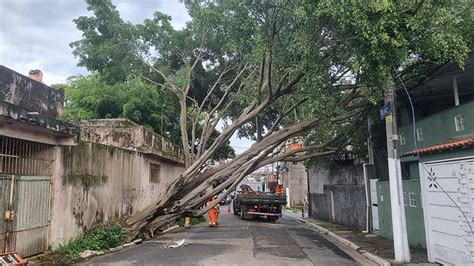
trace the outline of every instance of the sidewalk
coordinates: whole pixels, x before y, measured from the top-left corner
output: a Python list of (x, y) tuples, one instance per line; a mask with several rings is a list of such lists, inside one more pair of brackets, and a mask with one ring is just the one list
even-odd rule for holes
[[(393, 241), (379, 236), (372, 233), (365, 233), (332, 223), (326, 221), (309, 218), (302, 219), (301, 212), (284, 210), (285, 215), (298, 219), (299, 221), (328, 236), (341, 244), (348, 246), (375, 262), (381, 265), (387, 265), (394, 264), (394, 260)], [(415, 250), (411, 249), (411, 262), (402, 265), (436, 265), (427, 262), (426, 250)]]

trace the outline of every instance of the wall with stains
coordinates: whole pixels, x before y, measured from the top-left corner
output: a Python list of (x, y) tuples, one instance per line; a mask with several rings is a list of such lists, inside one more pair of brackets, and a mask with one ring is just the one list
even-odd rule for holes
[[(53, 198), (50, 241), (53, 248), (65, 243), (79, 233), (88, 229), (95, 223), (102, 222), (112, 218), (123, 217), (135, 213), (144, 208), (164, 193), (169, 184), (173, 182), (182, 172), (184, 168), (180, 163), (167, 160), (152, 154), (146, 154), (136, 151), (91, 142), (81, 141), (77, 146), (57, 148), (55, 154), (55, 160), (62, 162), (56, 167), (53, 179)], [(159, 164), (161, 168), (160, 175), (160, 180), (157, 184), (150, 181), (150, 163)]]
[(367, 213), (365, 188), (363, 170), (363, 164), (342, 163), (332, 162), (330, 163), (313, 166), (309, 171), (309, 191), (310, 217), (329, 221), (355, 229), (364, 230), (366, 225), (366, 217)]
[(29, 78), (4, 66), (0, 65), (0, 101), (2, 101), (13, 104), (31, 111), (54, 118), (62, 117), (63, 113), (63, 104), (64, 92), (50, 87), (42, 83)]
[(289, 199), (290, 207), (301, 208), (303, 207), (305, 202), (305, 198), (307, 198), (308, 189), (307, 176), (307, 172), (304, 164), (300, 163), (294, 164), (295, 163), (284, 162), (281, 167), (284, 171), (281, 175), (282, 182), (284, 187), (288, 189), (289, 195)]

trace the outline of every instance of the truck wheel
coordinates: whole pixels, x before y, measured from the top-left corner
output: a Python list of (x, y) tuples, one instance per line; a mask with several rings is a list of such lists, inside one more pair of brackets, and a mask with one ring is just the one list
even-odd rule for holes
[(273, 216), (267, 215), (266, 217), (267, 221), (271, 222), (275, 222), (279, 217), (277, 216)]

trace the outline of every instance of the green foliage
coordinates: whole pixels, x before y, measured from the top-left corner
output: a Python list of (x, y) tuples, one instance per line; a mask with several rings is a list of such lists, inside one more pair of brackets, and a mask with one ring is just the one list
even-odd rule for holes
[(97, 251), (106, 250), (115, 247), (119, 246), (122, 242), (122, 238), (123, 230), (122, 226), (117, 221), (112, 221), (105, 224), (97, 226), (83, 234), (82, 234), (71, 240), (65, 245), (61, 245), (57, 250), (58, 253), (66, 257), (70, 262), (74, 262), (80, 258), (79, 255), (82, 251), (89, 250)]
[(69, 83), (65, 85), (61, 85), (65, 91), (65, 119), (77, 120), (105, 118), (127, 118), (139, 124), (147, 126), (157, 133), (162, 133), (168, 137), (173, 129), (170, 125), (177, 112), (176, 104), (176, 100), (167, 92), (158, 87), (146, 83), (137, 78), (125, 82), (112, 85), (107, 84), (98, 73), (84, 77), (78, 77), (71, 79)]
[[(87, 76), (72, 77), (67, 84), (56, 84), (55, 87), (64, 89), (65, 93), (65, 105), (64, 112), (65, 119), (74, 120), (79, 120), (113, 118), (127, 118), (136, 123), (142, 125), (156, 133), (166, 137), (175, 143), (181, 143), (181, 136), (178, 122), (179, 114), (178, 103), (171, 93), (153, 84), (145, 82), (139, 78), (131, 79), (124, 82), (119, 82), (112, 85), (107, 83), (100, 74), (97, 73)], [(226, 144), (213, 157), (214, 161), (223, 158), (231, 158), (235, 157), (235, 151), (230, 147), (230, 143)], [(211, 142), (207, 143), (208, 147), (212, 142), (220, 133), (215, 129), (211, 136)]]
[[(318, 143), (342, 134), (358, 146), (363, 145), (366, 127), (358, 125), (367, 123), (358, 116), (349, 117), (347, 123), (334, 123), (334, 117), (351, 115), (346, 106), (338, 104), (351, 92), (336, 90), (335, 85), (358, 85), (358, 104), (368, 104), (373, 106), (382, 99), (384, 89), (396, 83), (396, 78), (404, 69), (427, 63), (443, 63), (447, 61), (462, 63), (473, 44), (474, 36), (473, 1), (459, 1), (454, 4), (450, 1), (363, 1), (307, 0), (284, 1), (278, 0), (248, 1), (229, 0), (209, 1), (184, 1), (192, 19), (183, 30), (175, 30), (171, 25), (169, 16), (158, 12), (141, 24), (133, 25), (122, 20), (118, 12), (110, 1), (87, 0), (88, 8), (94, 15), (76, 19), (75, 24), (83, 33), (83, 38), (71, 44), (80, 64), (90, 70), (102, 73), (107, 83), (126, 80), (130, 73), (163, 83), (164, 79), (145, 66), (144, 61), (160, 69), (171, 78), (167, 81), (181, 88), (185, 86), (189, 65), (200, 51), (205, 51), (201, 64), (191, 74), (192, 84), (189, 96), (200, 105), (210, 84), (229, 66), (235, 66), (223, 79), (223, 84), (229, 84), (240, 65), (247, 63), (249, 71), (260, 70), (263, 64), (268, 70), (270, 58), (272, 71), (268, 81), (275, 88), (281, 80), (288, 81), (299, 73), (305, 73), (304, 78), (298, 83), (298, 92), (276, 101), (258, 115), (259, 129), (254, 119), (240, 128), (239, 135), (255, 139), (257, 130), (266, 131), (281, 112), (305, 97), (307, 101), (278, 123), (281, 128), (309, 118), (320, 117), (324, 122), (317, 128), (300, 134), (310, 143)], [(149, 119), (142, 122), (155, 128), (157, 117), (152, 115), (144, 115), (145, 111), (139, 108), (139, 101), (125, 103), (119, 90), (112, 94), (108, 93), (108, 88), (104, 87), (102, 93), (110, 96), (86, 98), (88, 108), (75, 110), (75, 115), (85, 117), (96, 115), (114, 116), (117, 112), (116, 105), (130, 106), (131, 110), (121, 113), (135, 121)], [(240, 79), (230, 93), (233, 103), (219, 114), (232, 123), (253, 100), (262, 101), (270, 91), (269, 86), (259, 90), (259, 76), (248, 79)], [(218, 88), (205, 106), (212, 107), (223, 91)], [(169, 128), (169, 132), (179, 132), (176, 123)], [(177, 141), (180, 134), (171, 134)], [(237, 86), (242, 89), (237, 93)]]
[[(206, 218), (202, 216), (200, 217), (191, 217), (190, 220), (190, 225), (194, 225), (199, 224), (206, 222)], [(184, 217), (181, 217), (177, 219), (177, 224), (181, 226), (184, 226)]]

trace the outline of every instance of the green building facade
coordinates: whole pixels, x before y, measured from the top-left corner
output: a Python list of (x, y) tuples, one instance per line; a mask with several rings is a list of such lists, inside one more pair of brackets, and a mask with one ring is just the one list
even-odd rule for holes
[[(423, 213), (421, 194), (420, 183), (419, 179), (415, 180), (403, 180), (404, 200), (408, 238), (409, 245), (413, 247), (421, 247), (426, 248), (426, 242)], [(393, 232), (392, 225), (392, 221), (390, 201), (390, 196), (389, 181), (379, 181), (377, 184), (378, 210), (379, 220), (379, 235), (389, 239), (393, 239), (392, 232)]]

